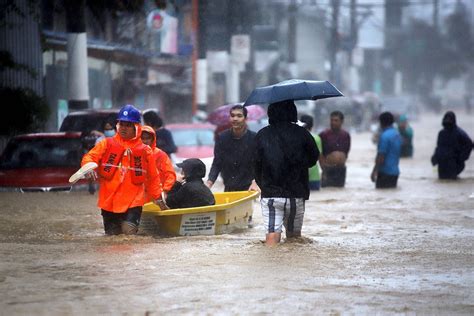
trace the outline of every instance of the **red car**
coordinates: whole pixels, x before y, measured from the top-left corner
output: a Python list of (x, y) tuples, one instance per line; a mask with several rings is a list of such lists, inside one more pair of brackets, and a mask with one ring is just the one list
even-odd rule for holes
[[(70, 176), (80, 168), (80, 163), (84, 151), (80, 133), (76, 132), (59, 132), (57, 133), (40, 133), (20, 135), (13, 138), (9, 141), (4, 151), (0, 157), (0, 190), (3, 191), (67, 191), (71, 190), (71, 185), (68, 180)], [(88, 187), (87, 180), (81, 180), (74, 185), (74, 189), (84, 189)]]
[(214, 153), (214, 135), (215, 125), (204, 123), (178, 123), (176, 124), (167, 124), (166, 128), (172, 133), (173, 139), (177, 147), (176, 157), (180, 159), (193, 158), (206, 158), (213, 157)]

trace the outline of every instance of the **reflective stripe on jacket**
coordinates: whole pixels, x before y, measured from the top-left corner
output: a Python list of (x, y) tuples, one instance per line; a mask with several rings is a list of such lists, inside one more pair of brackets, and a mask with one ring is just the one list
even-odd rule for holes
[[(99, 176), (103, 177), (108, 180), (112, 178), (116, 171), (121, 167), (120, 164), (123, 155), (126, 149), (118, 143), (115, 138), (111, 137), (106, 139), (107, 143), (107, 149), (101, 160), (98, 171)], [(146, 156), (146, 150), (145, 152), (146, 145), (143, 144), (139, 144), (133, 148), (131, 148), (129, 152), (131, 157), (132, 167), (130, 168), (132, 181), (135, 184), (141, 184), (145, 182), (147, 165)]]

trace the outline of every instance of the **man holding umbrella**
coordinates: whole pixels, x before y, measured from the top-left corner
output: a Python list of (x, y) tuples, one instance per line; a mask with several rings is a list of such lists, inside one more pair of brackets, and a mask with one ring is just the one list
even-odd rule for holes
[(264, 224), (266, 231), (266, 245), (271, 246), (278, 244), (281, 239), (282, 227), (285, 226), (287, 238), (300, 237), (301, 233), (305, 209), (305, 200), (309, 199), (308, 169), (316, 164), (320, 153), (312, 136), (305, 128), (297, 125), (297, 111), (293, 100), (317, 99), (343, 96), (330, 82), (298, 80), (294, 79), (281, 82), (277, 84), (255, 89), (244, 104), (270, 103), (268, 110), (269, 126), (265, 127), (258, 132), (256, 138), (255, 179), (261, 190), (261, 205)]
[(271, 246), (279, 243), (281, 239), (282, 226), (285, 226), (287, 238), (300, 237), (305, 209), (305, 202), (309, 197), (309, 184), (308, 169), (316, 164), (319, 153), (313, 138), (309, 132), (304, 128), (295, 124), (297, 120), (297, 110), (293, 101), (284, 101), (270, 104), (268, 109), (269, 125), (258, 132), (256, 139), (256, 149), (255, 176), (257, 183), (261, 189), (261, 201), (262, 213), (266, 230), (266, 245)]

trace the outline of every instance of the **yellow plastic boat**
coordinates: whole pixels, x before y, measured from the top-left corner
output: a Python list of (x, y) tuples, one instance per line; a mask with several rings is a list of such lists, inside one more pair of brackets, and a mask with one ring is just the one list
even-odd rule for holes
[(165, 210), (161, 210), (158, 205), (151, 203), (144, 204), (142, 218), (142, 222), (151, 216), (153, 217), (158, 225), (158, 232), (165, 235), (178, 236), (209, 235), (229, 233), (236, 230), (247, 228), (249, 218), (253, 213), (253, 202), (260, 194), (254, 191), (238, 191), (236, 192), (220, 192), (214, 193), (216, 204), (211, 206)]

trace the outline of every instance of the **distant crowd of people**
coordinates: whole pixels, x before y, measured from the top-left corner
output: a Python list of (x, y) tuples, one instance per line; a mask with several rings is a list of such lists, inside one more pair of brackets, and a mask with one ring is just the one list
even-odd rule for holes
[[(216, 204), (211, 190), (218, 177), (222, 177), (225, 191), (255, 190), (260, 192), (262, 213), (266, 235), (266, 244), (271, 245), (279, 244), (284, 225), (287, 238), (301, 236), (305, 205), (311, 191), (326, 187), (344, 187), (346, 180), (346, 164), (351, 147), (351, 137), (349, 132), (343, 129), (344, 115), (340, 110), (330, 113), (330, 126), (317, 135), (311, 133), (313, 127), (313, 117), (304, 114), (299, 119), (294, 101), (283, 101), (270, 104), (267, 111), (269, 124), (256, 133), (247, 128), (247, 108), (241, 105), (234, 105), (230, 110), (230, 128), (217, 134), (214, 152), (214, 157), (207, 181), (202, 181), (206, 174), (206, 167), (202, 161), (196, 158), (188, 159), (177, 165), (181, 170), (181, 174), (176, 174), (169, 156), (176, 148), (170, 136), (155, 113), (144, 115), (145, 126), (141, 126), (141, 115), (139, 110), (128, 104), (120, 110), (116, 124), (110, 122), (104, 126), (104, 134), (83, 157), (82, 166), (91, 161), (98, 164), (99, 184), (98, 206), (102, 209), (105, 234), (137, 234), (143, 204), (151, 200), (163, 209), (201, 206)], [(400, 172), (399, 163), (400, 157), (413, 157), (413, 131), (406, 116), (400, 116), (396, 123), (392, 112), (382, 112), (379, 117), (380, 131), (376, 137), (377, 153), (370, 177), (377, 189), (396, 188)], [(448, 111), (442, 119), (443, 129), (439, 132), (435, 151), (431, 159), (432, 164), (438, 166), (439, 179), (456, 179), (463, 170), (473, 148), (472, 139), (457, 125), (455, 113)]]

